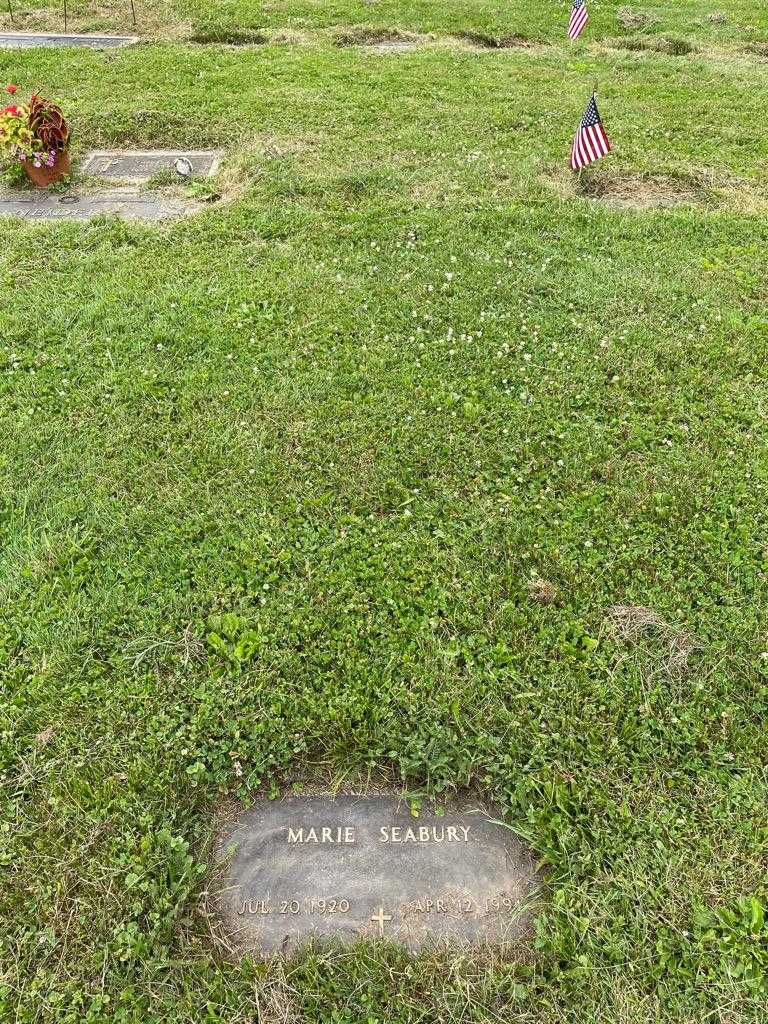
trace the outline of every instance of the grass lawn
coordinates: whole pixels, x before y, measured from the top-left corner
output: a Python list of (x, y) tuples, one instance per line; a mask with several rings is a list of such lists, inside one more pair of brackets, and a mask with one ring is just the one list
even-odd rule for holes
[[(224, 146), (220, 204), (159, 228), (105, 219), (86, 224), (0, 222), (0, 1021), (16, 1024), (279, 1024), (765, 1022), (768, 994), (766, 715), (768, 708), (767, 580), (768, 110), (768, 16), (762, 3), (720, 0), (723, 22), (699, 2), (642, 5), (653, 20), (639, 30), (619, 26), (616, 3), (595, 3), (583, 44), (562, 45), (568, 4), (317, 3), (164, 3), (153, 15), (157, 38), (118, 52), (0, 50), (0, 79), (58, 96), (75, 123), (75, 147)], [(214, 810), (227, 798), (369, 779), (390, 781), (420, 801), (474, 789), (497, 801), (549, 875), (536, 934), (523, 956), (452, 951), (411, 956), (386, 944), (307, 950), (289, 961), (231, 963), (218, 952), (202, 909)], [(569, 143), (594, 79), (614, 153), (576, 182), (566, 169)], [(332, 38), (361, 24), (436, 35), (413, 51), (379, 56)], [(521, 35), (546, 45), (474, 50), (449, 38), (459, 31)], [(265, 30), (266, 46), (192, 44), (194, 32)], [(615, 45), (624, 36), (685, 38), (695, 50), (680, 55)], [(78, 26), (130, 28), (129, 20), (78, 7)], [(56, 24), (41, 4), (27, 23)]]
[[(490, 43), (516, 37), (535, 43), (562, 44), (570, 0), (540, 0), (535, 5), (526, 0), (472, 0), (464, 4), (451, 4), (436, 0), (271, 0), (265, 4), (247, 0), (166, 0), (150, 5), (133, 0), (137, 30), (148, 38), (158, 34), (178, 38), (237, 40), (255, 32), (296, 42), (312, 42), (316, 36), (344, 35), (361, 28), (429, 34), (441, 39), (465, 35)], [(763, 0), (726, 0), (708, 5), (701, 0), (644, 0), (640, 5), (628, 5), (618, 0), (590, 0), (590, 28), (580, 43), (612, 40), (640, 44), (656, 37), (680, 39), (699, 49), (740, 51), (749, 46), (768, 47), (768, 15)], [(131, 0), (106, 0), (98, 5), (85, 0), (67, 0), (69, 31), (134, 31)], [(64, 0), (7, 0), (0, 13), (0, 29), (43, 29), (63, 31)]]

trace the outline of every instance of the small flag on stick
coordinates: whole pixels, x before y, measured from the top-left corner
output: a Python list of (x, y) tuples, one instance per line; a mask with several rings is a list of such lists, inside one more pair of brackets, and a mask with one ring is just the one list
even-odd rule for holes
[(593, 93), (574, 137), (571, 152), (571, 169), (577, 171), (604, 156), (610, 151), (611, 147), (600, 118), (596, 103), (596, 94)]
[(574, 40), (578, 38), (586, 24), (589, 17), (586, 4), (586, 0), (573, 0), (568, 29), (568, 38)]

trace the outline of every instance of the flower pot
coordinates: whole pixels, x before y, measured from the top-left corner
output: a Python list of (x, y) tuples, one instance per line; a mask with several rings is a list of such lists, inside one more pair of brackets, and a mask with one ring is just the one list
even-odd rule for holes
[(57, 152), (54, 163), (50, 167), (43, 163), (38, 167), (34, 166), (34, 159), (28, 158), (23, 163), (25, 172), (34, 185), (40, 188), (45, 188), (59, 180), (68, 174), (70, 170), (70, 158), (68, 150), (62, 150)]

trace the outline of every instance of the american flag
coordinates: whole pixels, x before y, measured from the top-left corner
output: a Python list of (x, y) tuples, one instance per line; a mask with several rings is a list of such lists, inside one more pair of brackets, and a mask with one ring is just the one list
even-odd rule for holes
[(571, 168), (575, 171), (579, 170), (607, 154), (611, 148), (597, 109), (595, 94), (593, 94), (579, 125), (574, 138), (571, 151)]
[(586, 24), (589, 17), (586, 4), (586, 0), (573, 0), (568, 29), (568, 38), (574, 40), (578, 38)]

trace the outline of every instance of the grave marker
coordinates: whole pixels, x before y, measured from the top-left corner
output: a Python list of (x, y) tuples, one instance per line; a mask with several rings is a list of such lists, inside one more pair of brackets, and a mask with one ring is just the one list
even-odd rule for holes
[(0, 193), (0, 216), (13, 216), (29, 220), (87, 220), (100, 214), (114, 214), (130, 220), (158, 221), (197, 211), (196, 205), (132, 189), (113, 188), (105, 192), (81, 195), (74, 193), (62, 194), (40, 190), (32, 192), (8, 191)]
[(519, 939), (531, 924), (530, 902), (538, 882), (531, 856), (515, 834), (472, 805), (447, 810), (442, 817), (426, 810), (414, 819), (404, 801), (392, 796), (314, 796), (257, 802), (220, 835), (215, 852), (225, 864), (216, 885), (215, 908), (235, 947), (243, 951), (286, 951), (313, 937), (353, 941), (361, 937), (387, 937), (414, 949), (431, 942), (456, 941), (504, 942)]
[(117, 36), (41, 33), (0, 33), (0, 48), (70, 47), (81, 47), (98, 49), (120, 47), (134, 44), (139, 41), (138, 36)]
[(143, 151), (98, 150), (87, 153), (81, 165), (82, 173), (108, 179), (137, 183), (146, 181), (159, 171), (167, 170), (174, 171), (176, 160), (188, 161), (192, 166), (192, 174), (188, 177), (212, 177), (218, 170), (222, 155), (220, 151), (205, 150), (193, 151), (167, 150)]

